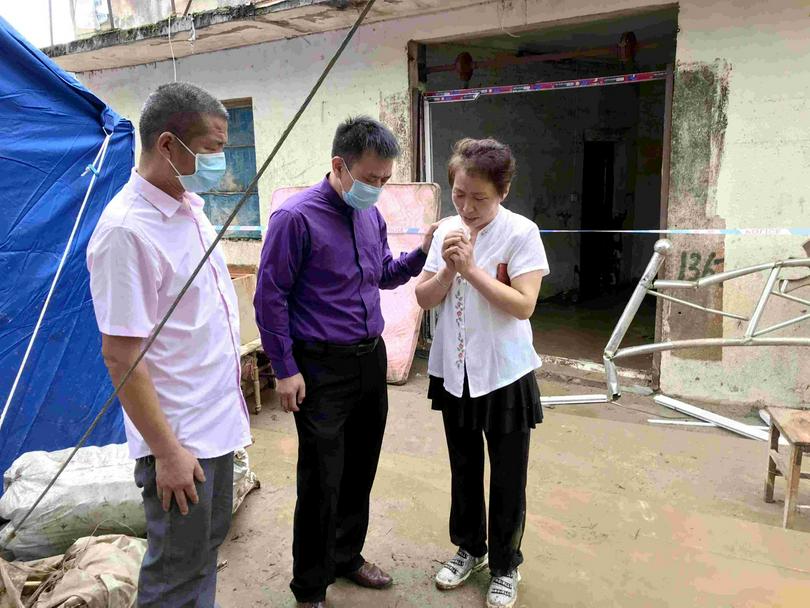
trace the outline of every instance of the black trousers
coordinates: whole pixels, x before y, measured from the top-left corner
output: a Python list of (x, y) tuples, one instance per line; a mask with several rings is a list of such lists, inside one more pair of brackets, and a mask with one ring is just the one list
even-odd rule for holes
[(297, 501), (294, 519), (292, 590), (298, 602), (324, 601), (327, 588), (335, 578), (358, 570), (365, 562), (361, 554), (368, 528), (370, 494), (376, 473), (388, 411), (386, 378), (388, 357), (382, 339), (372, 352), (360, 356), (330, 353), (316, 353), (298, 344), (293, 352), (306, 384), (306, 397), (295, 417), (299, 441), (297, 473)]
[(456, 418), (444, 411), (443, 416), (452, 476), (451, 495), (450, 534), (452, 543), (478, 558), (487, 553), (487, 535), (489, 539), (489, 564), (493, 576), (505, 575), (524, 561), (520, 548), (525, 525), (527, 472), (530, 441), (530, 430), (507, 433), (486, 432), (486, 437), (490, 463), (489, 519), (488, 530), (484, 492), (484, 431), (460, 427)]

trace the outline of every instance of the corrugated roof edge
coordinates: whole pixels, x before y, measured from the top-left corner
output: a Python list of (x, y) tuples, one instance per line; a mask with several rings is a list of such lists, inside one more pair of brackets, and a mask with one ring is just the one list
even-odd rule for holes
[(211, 26), (235, 21), (252, 20), (262, 16), (310, 6), (323, 5), (340, 10), (345, 9), (351, 4), (349, 0), (284, 0), (284, 1), (266, 6), (257, 6), (253, 4), (228, 7), (193, 14), (186, 18), (178, 17), (168, 18), (157, 23), (124, 30), (113, 30), (97, 34), (91, 37), (41, 49), (48, 57), (55, 58), (80, 53), (90, 52), (105, 48), (128, 44), (142, 40), (159, 38), (168, 36), (170, 24), (172, 36), (185, 32), (195, 30), (201, 30)]

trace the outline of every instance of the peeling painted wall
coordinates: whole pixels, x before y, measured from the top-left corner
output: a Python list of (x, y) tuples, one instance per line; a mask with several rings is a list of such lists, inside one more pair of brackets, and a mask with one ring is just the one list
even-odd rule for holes
[(410, 112), (411, 108), (409, 92), (405, 91), (400, 93), (393, 94), (383, 98), (383, 93), (380, 94), (379, 109), (379, 120), (393, 131), (402, 146), (402, 154), (395, 165), (392, 181), (401, 183), (411, 181), (412, 147), (409, 143), (412, 141)]
[[(809, 216), (805, 201), (810, 178), (807, 170), (810, 159), (810, 96), (807, 89), (810, 78), (810, 10), (806, 2), (780, 0), (761, 4), (726, 3), (702, 8), (682, 4), (674, 107), (673, 142), (669, 222), (673, 227), (796, 227), (808, 225)], [(662, 389), (688, 398), (797, 406), (810, 403), (810, 349), (744, 348), (664, 355), (662, 362)], [(668, 264), (667, 276), (680, 274), (682, 253), (688, 253), (687, 274), (740, 267), (803, 254), (800, 237), (682, 237), (675, 240), (675, 258)], [(665, 337), (684, 338), (692, 335), (738, 337), (744, 328), (735, 320), (708, 320), (704, 314), (664, 307)], [(730, 282), (695, 300), (749, 316), (766, 276), (762, 275)], [(769, 308), (763, 323), (774, 323), (800, 311), (800, 305), (775, 303)], [(810, 335), (808, 324), (781, 331), (779, 335)]]
[[(674, 142), (669, 224), (673, 227), (714, 227), (807, 226), (810, 221), (810, 133), (810, 11), (805, 0), (775, 0), (759, 2), (685, 0), (680, 2)], [(408, 119), (407, 41), (435, 41), (531, 27), (565, 19), (587, 19), (608, 9), (597, 0), (515, 0), (511, 2), (474, 3), (467, 9), (381, 23), (362, 28), (259, 187), (265, 222), (270, 194), (275, 187), (313, 183), (327, 172), (331, 135), (338, 121), (350, 114), (368, 113), (390, 122), (409, 150), (413, 127)], [(334, 32), (186, 58), (177, 63), (178, 77), (204, 86), (223, 99), (253, 97), (258, 158), (264, 159), (345, 32)], [(662, 363), (662, 388), (669, 393), (690, 398), (797, 405), (810, 399), (810, 352), (768, 348), (756, 351), (738, 350), (702, 354), (701, 360), (665, 354)], [(700, 264), (687, 257), (687, 266), (701, 267), (712, 252), (727, 269), (801, 253), (801, 238), (691, 238), (677, 240), (673, 261), (684, 252), (701, 254)], [(135, 120), (148, 92), (173, 77), (170, 61), (140, 67), (82, 74), (80, 78), (118, 111)], [(747, 280), (729, 284), (716, 296), (726, 308), (752, 306), (754, 284)], [(684, 335), (698, 317), (666, 308), (664, 322), (669, 336)], [(259, 244), (230, 243), (226, 249), (233, 262), (256, 262)], [(612, 11), (665, 6), (653, 0), (618, 0), (609, 4)], [(733, 322), (703, 325), (701, 331), (735, 335), (739, 330)], [(397, 178), (408, 177), (407, 164), (399, 164)], [(676, 272), (670, 261), (666, 273)]]
[[(726, 227), (725, 221), (716, 214), (716, 188), (722, 160), (727, 118), (730, 66), (724, 62), (716, 61), (711, 64), (678, 64), (675, 86), (678, 93), (673, 102), (673, 118), (669, 212), (669, 226), (699, 229)], [(676, 253), (666, 266), (665, 278), (681, 280), (695, 280), (724, 270), (725, 243), (723, 236), (704, 236), (676, 235), (671, 238)], [(703, 314), (682, 305), (665, 302), (664, 307), (664, 338), (674, 340), (723, 337), (722, 317)], [(691, 295), (690, 301), (715, 309), (723, 308), (723, 285)], [(674, 351), (673, 356), (679, 358), (720, 361), (724, 352), (720, 347)]]

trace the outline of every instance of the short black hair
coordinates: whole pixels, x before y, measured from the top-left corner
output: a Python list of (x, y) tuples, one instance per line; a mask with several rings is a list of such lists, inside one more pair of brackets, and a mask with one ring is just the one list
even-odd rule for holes
[(196, 135), (201, 123), (201, 116), (207, 114), (228, 119), (228, 113), (224, 105), (213, 96), (201, 88), (188, 83), (179, 82), (162, 85), (146, 99), (139, 121), (139, 130), (142, 148), (148, 150), (154, 147), (160, 134), (164, 132), (171, 132), (187, 143)]
[(342, 157), (350, 169), (367, 151), (372, 152), (381, 158), (386, 159), (397, 158), (400, 154), (400, 147), (394, 134), (383, 124), (367, 116), (359, 116), (346, 120), (337, 127), (332, 147), (332, 157)]

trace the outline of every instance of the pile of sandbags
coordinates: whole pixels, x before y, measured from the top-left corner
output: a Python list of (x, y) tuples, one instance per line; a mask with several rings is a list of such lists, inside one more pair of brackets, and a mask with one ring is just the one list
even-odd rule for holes
[(126, 534), (132, 536), (144, 536), (146, 531), (145, 518), (141, 494), (134, 482), (134, 461), (130, 459), (126, 445), (114, 445), (81, 448), (20, 530), (16, 527), (68, 457), (71, 449), (52, 452), (37, 451), (22, 454), (4, 474), (4, 493), (0, 501), (0, 518), (10, 521), (0, 532), (0, 546), (5, 559), (32, 560), (64, 553), (78, 538), (100, 534)]
[(252, 490), (260, 488), (260, 483), (256, 475), (250, 468), (248, 454), (246, 450), (237, 450), (234, 456), (233, 502), (232, 512), (235, 513), (241, 505), (246, 497)]
[(0, 559), (0, 608), (72, 608), (76, 607), (93, 608), (131, 608), (136, 600), (139, 571), (146, 549), (146, 540), (119, 535), (80, 538), (63, 555), (30, 562), (10, 562)]
[[(130, 459), (126, 445), (110, 445), (101, 447), (82, 447), (22, 527), (17, 529), (24, 516), (53, 478), (72, 450), (52, 452), (29, 452), (19, 457), (4, 474), (4, 493), (0, 501), (0, 518), (8, 522), (0, 531), (0, 555), (6, 559), (33, 560), (64, 553), (78, 538), (107, 534), (124, 534), (137, 537), (145, 536), (146, 528), (141, 492), (134, 482), (134, 461)], [(248, 493), (259, 486), (256, 476), (250, 469), (247, 452), (240, 450), (235, 454), (233, 512), (237, 510)]]

